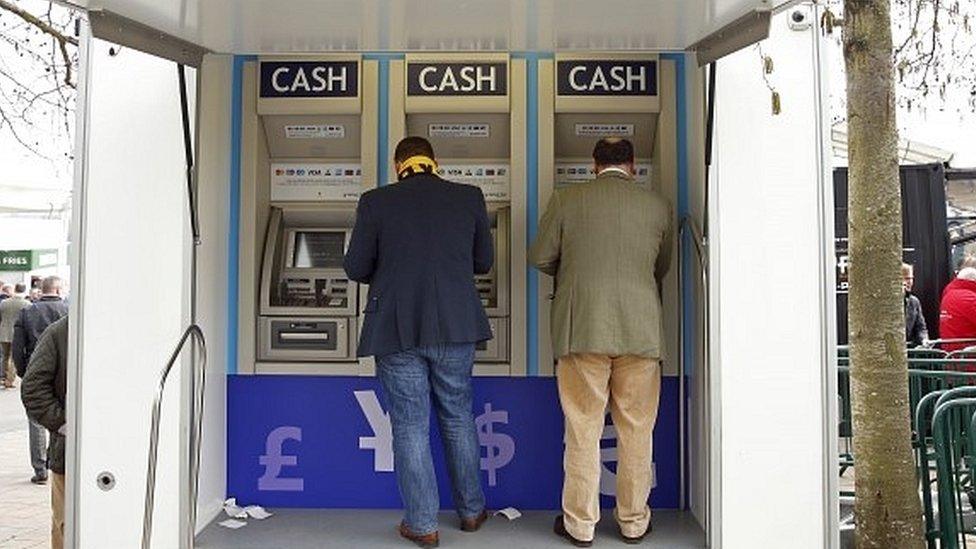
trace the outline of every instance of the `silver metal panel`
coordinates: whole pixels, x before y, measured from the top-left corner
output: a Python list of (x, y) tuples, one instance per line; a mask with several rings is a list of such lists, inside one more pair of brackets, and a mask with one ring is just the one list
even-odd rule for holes
[[(352, 208), (333, 210), (304, 208), (286, 209), (274, 207), (269, 223), (262, 266), (260, 293), (260, 315), (300, 316), (355, 316), (358, 305), (358, 292), (356, 283), (348, 280), (342, 269), (316, 269), (312, 268), (298, 269), (292, 268), (289, 262), (293, 254), (293, 235), (298, 230), (320, 231), (329, 229), (346, 231), (345, 243), (347, 247), (351, 222), (344, 222)], [(284, 277), (318, 277), (346, 280), (347, 302), (341, 305), (322, 307), (308, 307), (273, 304), (273, 289)]]
[[(260, 317), (258, 328), (258, 360), (263, 361), (330, 361), (355, 360), (355, 345), (351, 343), (351, 338), (355, 335), (348, 318), (306, 317)], [(322, 324), (333, 330), (322, 340), (323, 345), (317, 348), (311, 347), (315, 342), (307, 339), (313, 335), (319, 335), (314, 332), (288, 329), (280, 323)], [(275, 328), (282, 328), (283, 344), (275, 345)], [(330, 348), (320, 348), (326, 345)]]
[(93, 9), (105, 9), (216, 52), (243, 53), (322, 52), (333, 51), (594, 50), (683, 50), (754, 10), (774, 8), (782, 0), (570, 0), (295, 0), (284, 2), (273, 0), (72, 0), (76, 4)]
[(699, 66), (704, 65), (768, 37), (770, 24), (771, 12), (767, 10), (757, 10), (746, 14), (722, 28), (690, 46), (689, 49), (696, 52)]
[(207, 53), (206, 49), (180, 38), (161, 32), (157, 29), (109, 11), (100, 11), (89, 14), (89, 21), (93, 35), (98, 38), (192, 67), (199, 67), (202, 62), (203, 55)]
[(510, 311), (510, 280), (511, 250), (511, 207), (503, 207), (494, 212), (494, 234), (495, 258), (492, 269), (494, 280), (496, 297), (497, 301), (495, 307), (485, 308), (488, 316), (508, 316)]
[(489, 318), (489, 324), (493, 332), (494, 338), (485, 342), (479, 343), (476, 349), (475, 361), (479, 363), (496, 363), (507, 362), (509, 359), (509, 324), (507, 318)]

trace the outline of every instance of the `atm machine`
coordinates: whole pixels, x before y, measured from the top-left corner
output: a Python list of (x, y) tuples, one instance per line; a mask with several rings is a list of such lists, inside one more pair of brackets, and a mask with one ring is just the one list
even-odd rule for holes
[(251, 152), (259, 163), (253, 172), (253, 198), (255, 234), (264, 228), (264, 239), (255, 238), (256, 293), (254, 339), (254, 373), (288, 373), (342, 375), (372, 373), (368, 365), (357, 360), (356, 347), (361, 321), (360, 308), (362, 288), (345, 275), (343, 261), (354, 222), (357, 199), (364, 190), (375, 186), (375, 134), (368, 94), (375, 100), (375, 86), (365, 85), (363, 64), (358, 56), (332, 56), (319, 58), (259, 58), (253, 71), (256, 114), (255, 140), (260, 146)]
[(476, 351), (475, 375), (525, 375), (524, 342), (524, 269), (514, 269), (513, 265), (524, 266), (525, 248), (524, 223), (519, 223), (513, 232), (513, 211), (524, 211), (524, 165), (521, 152), (524, 148), (524, 109), (517, 109), (512, 103), (523, 105), (525, 92), (523, 72), (512, 70), (508, 54), (406, 54), (402, 67), (394, 66), (391, 71), (391, 152), (397, 140), (408, 135), (423, 136), (431, 142), (439, 165), (439, 175), (450, 181), (479, 186), (484, 194), (492, 226), (495, 253), (494, 264), (490, 274), (476, 275), (475, 282), (495, 338), (480, 344)]
[[(667, 197), (676, 212), (678, 206), (676, 165), (677, 153), (675, 137), (676, 115), (674, 86), (675, 70), (673, 62), (648, 53), (556, 53), (553, 59), (540, 63), (539, 101), (540, 105), (540, 157), (539, 202), (541, 214), (553, 192), (570, 185), (584, 184), (595, 177), (592, 150), (597, 140), (606, 137), (626, 138), (633, 143), (635, 150), (635, 184), (658, 190)], [(663, 301), (665, 314), (674, 321), (665, 322), (666, 348), (664, 362), (664, 375), (676, 375), (675, 363), (678, 350), (678, 287), (676, 269), (673, 265), (663, 284)], [(552, 292), (551, 277), (540, 277), (539, 307), (540, 335), (539, 355), (540, 371), (551, 374), (554, 370), (549, 341), (549, 296)], [(677, 218), (673, 221), (677, 235)]]

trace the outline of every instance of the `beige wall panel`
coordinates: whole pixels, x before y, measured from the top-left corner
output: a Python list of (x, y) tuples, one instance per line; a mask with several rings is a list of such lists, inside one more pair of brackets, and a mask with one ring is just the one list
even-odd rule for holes
[(513, 213), (511, 217), (510, 276), (510, 322), (511, 336), (510, 340), (511, 376), (524, 376), (527, 370), (526, 349), (526, 340), (528, 329), (526, 322), (526, 286), (527, 266), (526, 247), (527, 176), (525, 159), (526, 141), (526, 114), (527, 110), (526, 67), (524, 59), (513, 59), (510, 63), (509, 92), (511, 99), (511, 167), (512, 180), (511, 193), (511, 207)]
[[(551, 59), (543, 59), (539, 61), (538, 74), (538, 182), (537, 196), (538, 200), (537, 219), (532, 221), (538, 223), (545, 211), (554, 190), (555, 174), (554, 170), (555, 154), (554, 131), (555, 124), (554, 107), (555, 92), (554, 63)], [(537, 272), (538, 280), (538, 295), (528, 297), (538, 301), (538, 356), (539, 374), (543, 376), (554, 375), (555, 371), (550, 334), (550, 319), (551, 301), (549, 297), (553, 292), (553, 277)]]
[(664, 375), (677, 375), (679, 358), (680, 294), (677, 263), (679, 259), (678, 246), (678, 234), (679, 220), (677, 216), (678, 194), (677, 165), (675, 74), (675, 62), (666, 60), (659, 63), (660, 70), (659, 89), (666, 92), (661, 98), (661, 109), (657, 143), (658, 154), (654, 172), (660, 175), (657, 181), (657, 188), (672, 204), (672, 221), (674, 229), (672, 263), (662, 285), (662, 293), (664, 309), (664, 326), (666, 346), (666, 352), (662, 371)]
[(396, 146), (401, 139), (407, 136), (406, 129), (405, 102), (405, 63), (401, 60), (391, 60), (389, 71), (389, 112), (388, 157), (386, 161), (389, 168), (390, 182), (396, 181), (396, 174), (393, 168), (393, 159)]
[(363, 110), (360, 122), (360, 133), (361, 137), (360, 154), (362, 169), (362, 183), (364, 191), (377, 187), (377, 161), (382, 159), (377, 159), (378, 139), (377, 131), (378, 125), (378, 95), (379, 85), (378, 62), (374, 60), (363, 60), (361, 64), (362, 81), (361, 90), (363, 105)]

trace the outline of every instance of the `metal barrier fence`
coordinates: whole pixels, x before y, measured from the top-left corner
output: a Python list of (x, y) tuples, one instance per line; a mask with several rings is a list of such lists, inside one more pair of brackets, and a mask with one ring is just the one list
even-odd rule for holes
[[(976, 536), (976, 396), (976, 353), (972, 350), (949, 352), (937, 349), (909, 349), (908, 357), (909, 393), (910, 409), (905, 410), (911, 421), (918, 481), (924, 508), (927, 546), (932, 549), (938, 547), (952, 549), (976, 544), (966, 536)], [(856, 463), (853, 447), (853, 426), (851, 412), (850, 366), (846, 348), (840, 347), (838, 353), (839, 431), (841, 442), (839, 465), (841, 476)], [(852, 502), (853, 492), (841, 492), (842, 499)]]

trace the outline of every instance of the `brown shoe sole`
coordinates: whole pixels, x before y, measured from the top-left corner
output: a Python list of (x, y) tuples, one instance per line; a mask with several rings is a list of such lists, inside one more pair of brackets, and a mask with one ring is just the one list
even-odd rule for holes
[(487, 521), (490, 516), (487, 510), (483, 510), (477, 517), (462, 519), (461, 522), (460, 529), (465, 532), (475, 532), (480, 529), (483, 524)]
[(573, 545), (577, 547), (587, 548), (592, 546), (592, 541), (586, 541), (577, 539), (570, 534), (565, 528), (563, 517), (564, 516), (560, 515), (556, 517), (553, 529), (555, 534), (566, 539)]
[(644, 539), (652, 530), (651, 524), (648, 524), (648, 526), (644, 533), (639, 536), (635, 537), (629, 537), (623, 534), (623, 531), (619, 532), (622, 541), (626, 544), (632, 545), (636, 545), (642, 543)]
[(416, 534), (410, 531), (405, 524), (401, 522), (398, 528), (399, 535), (404, 538), (412, 542), (419, 547), (426, 549), (435, 548), (439, 547), (439, 536), (437, 531), (423, 535)]

